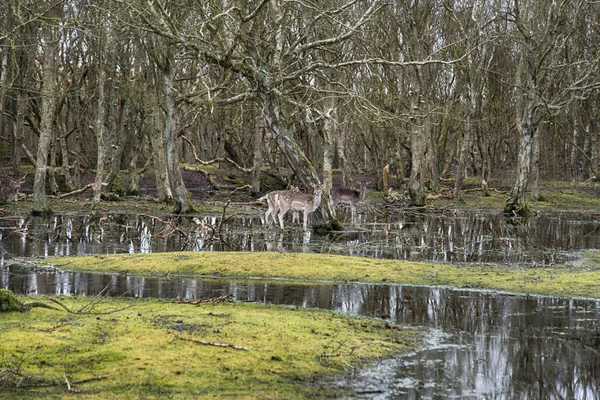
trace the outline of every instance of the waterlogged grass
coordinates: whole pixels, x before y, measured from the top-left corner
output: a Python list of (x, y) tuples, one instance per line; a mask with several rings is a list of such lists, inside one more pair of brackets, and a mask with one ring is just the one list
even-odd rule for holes
[(523, 293), (567, 296), (600, 297), (600, 272), (598, 258), (586, 257), (578, 265), (560, 266), (549, 268), (530, 268), (491, 266), (462, 266), (434, 263), (422, 263), (332, 255), (267, 252), (183, 252), (178, 253), (132, 254), (57, 258), (50, 258), (45, 261), (62, 269), (135, 274), (172, 275), (196, 275), (243, 278), (251, 277), (272, 278), (282, 278), (292, 280), (327, 280), (438, 285), (444, 285), (466, 288), (492, 289)]
[(300, 310), (278, 306), (235, 303), (203, 303), (196, 305), (157, 300), (104, 299), (90, 309), (90, 298), (67, 297), (58, 299), (72, 311), (83, 310), (90, 313), (75, 313), (58, 310), (35, 308), (25, 313), (3, 313), (0, 322), (0, 398), (23, 398), (27, 397), (104, 399), (119, 398), (297, 398), (339, 396), (343, 393), (326, 391), (318, 385), (320, 377), (340, 374), (380, 357), (404, 352), (419, 345), (420, 333), (412, 328), (399, 327), (377, 320), (346, 316), (329, 312)]

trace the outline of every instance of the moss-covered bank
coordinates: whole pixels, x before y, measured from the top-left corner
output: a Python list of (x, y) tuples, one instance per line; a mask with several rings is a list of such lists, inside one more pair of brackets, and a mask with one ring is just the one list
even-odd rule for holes
[[(104, 299), (100, 304), (90, 308), (90, 298), (60, 298), (60, 302), (71, 310), (85, 310), (85, 313), (70, 313), (63, 310), (35, 309), (26, 313), (3, 313), (0, 322), (0, 398), (87, 398), (92, 399), (135, 398), (301, 398), (337, 395), (342, 393), (326, 392), (317, 384), (320, 377), (344, 372), (376, 358), (406, 351), (417, 346), (421, 334), (414, 329), (395, 326), (378, 320), (350, 317), (329, 312), (299, 310), (277, 306), (234, 303), (203, 303), (196, 305), (156, 300)], [(119, 309), (114, 313), (98, 314), (89, 312), (108, 312)]]
[(444, 285), (466, 288), (476, 288), (502, 290), (524, 293), (566, 296), (600, 297), (600, 268), (592, 253), (577, 265), (561, 266), (549, 268), (529, 268), (494, 266), (467, 266), (433, 263), (422, 263), (332, 255), (267, 252), (183, 252), (179, 253), (109, 255), (60, 258), (52, 258), (45, 261), (62, 269), (137, 274), (171, 275), (176, 274), (214, 276), (244, 278), (248, 277), (279, 278), (294, 280), (329, 280), (415, 284)]

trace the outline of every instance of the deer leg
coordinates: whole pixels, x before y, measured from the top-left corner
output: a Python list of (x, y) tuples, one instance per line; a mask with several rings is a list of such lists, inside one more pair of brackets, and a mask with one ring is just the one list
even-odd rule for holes
[(279, 219), (280, 227), (283, 231), (284, 227), (283, 218), (289, 209), (290, 208), (283, 208), (283, 207), (279, 209), (278, 219)]

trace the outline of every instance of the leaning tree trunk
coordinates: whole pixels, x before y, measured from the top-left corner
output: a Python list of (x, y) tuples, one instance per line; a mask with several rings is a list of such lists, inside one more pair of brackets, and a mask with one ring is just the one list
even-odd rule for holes
[(304, 186), (309, 187), (320, 182), (320, 181), (315, 169), (310, 161), (306, 156), (293, 137), (292, 131), (281, 117), (279, 105), (279, 101), (277, 95), (267, 90), (264, 90), (259, 93), (260, 99), (264, 109), (266, 127), (271, 133), (289, 166), (300, 180)]
[[(321, 183), (314, 167), (302, 150), (293, 137), (291, 129), (287, 125), (281, 116), (278, 95), (264, 87), (259, 90), (259, 99), (262, 104), (264, 111), (266, 127), (271, 133), (289, 166), (304, 186), (310, 189), (316, 184)], [(324, 219), (330, 219), (332, 216), (327, 207), (320, 207)]]
[(172, 82), (172, 70), (170, 60), (166, 59), (162, 67), (165, 115), (164, 130), (164, 139), (167, 171), (173, 196), (174, 206), (174, 212), (179, 214), (192, 212), (194, 211), (189, 194), (184, 184), (179, 163), (179, 159), (175, 121), (175, 105)]
[(49, 214), (51, 212), (46, 193), (46, 178), (47, 172), (48, 154), (52, 137), (52, 121), (56, 104), (55, 96), (57, 77), (55, 53), (54, 31), (52, 26), (46, 26), (43, 28), (44, 34), (44, 50), (42, 77), (41, 104), (40, 127), (40, 134), (37, 151), (36, 162), (36, 168), (33, 189), (34, 204), (33, 207), (33, 214)]

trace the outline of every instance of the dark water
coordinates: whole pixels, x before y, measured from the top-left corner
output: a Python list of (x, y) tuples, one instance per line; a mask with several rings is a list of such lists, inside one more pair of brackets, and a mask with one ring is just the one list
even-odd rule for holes
[(185, 217), (177, 218), (164, 216), (159, 219), (128, 214), (107, 214), (99, 218), (74, 214), (57, 215), (49, 219), (6, 217), (0, 218), (0, 255), (7, 253), (17, 256), (41, 256), (139, 252), (159, 252), (183, 250), (204, 251), (280, 251), (329, 253), (417, 261), (496, 263), (521, 264), (543, 266), (569, 260), (577, 250), (600, 249), (600, 215), (567, 213), (542, 214), (523, 224), (515, 224), (508, 221), (499, 213), (487, 212), (422, 214), (413, 212), (362, 215), (359, 224), (350, 231), (320, 235), (303, 231), (296, 226), (282, 232), (274, 227), (266, 228), (261, 217), (254, 215), (242, 215), (229, 219), (219, 230), (220, 219), (216, 217)]
[(355, 389), (357, 398), (378, 398), (567, 399), (597, 399), (600, 394), (600, 301), (544, 297), (517, 296), (513, 294), (484, 291), (453, 290), (448, 288), (397, 285), (337, 284), (300, 285), (281, 282), (204, 280), (177, 278), (165, 280), (117, 275), (106, 275), (53, 271), (31, 271), (6, 266), (0, 270), (0, 285), (22, 294), (74, 295), (91, 296), (102, 292), (115, 296), (176, 298), (187, 299), (212, 298), (229, 295), (236, 300), (331, 310), (351, 314), (383, 318), (394, 322), (429, 328), (425, 350), (385, 361), (354, 376), (346, 382), (332, 381), (324, 385), (349, 385)]
[(360, 373), (347, 382), (325, 382), (331, 385), (348, 384), (356, 389), (355, 398), (443, 399), (448, 398), (486, 399), (600, 399), (600, 302), (595, 300), (519, 296), (507, 293), (453, 290), (447, 288), (395, 285), (329, 284), (299, 285), (280, 282), (199, 280), (180, 278), (165, 280), (147, 278), (22, 269), (10, 264), (10, 257), (191, 250), (200, 251), (234, 250), (332, 253), (370, 257), (444, 262), (522, 264), (533, 266), (545, 266), (575, 258), (580, 250), (600, 248), (600, 215), (565, 213), (539, 215), (524, 224), (514, 224), (495, 213), (424, 214), (401, 212), (394, 214), (363, 215), (353, 231), (337, 234), (319, 235), (293, 228), (282, 233), (273, 227), (266, 228), (259, 217), (248, 215), (233, 218), (220, 226), (218, 217), (178, 218), (111, 214), (95, 219), (82, 215), (56, 215), (50, 219), (6, 217), (0, 218), (0, 286), (22, 294), (94, 295), (104, 290), (113, 295), (194, 299), (230, 295), (240, 301), (251, 301), (323, 309), (382, 318), (428, 328), (427, 346), (423, 351), (385, 361)]

